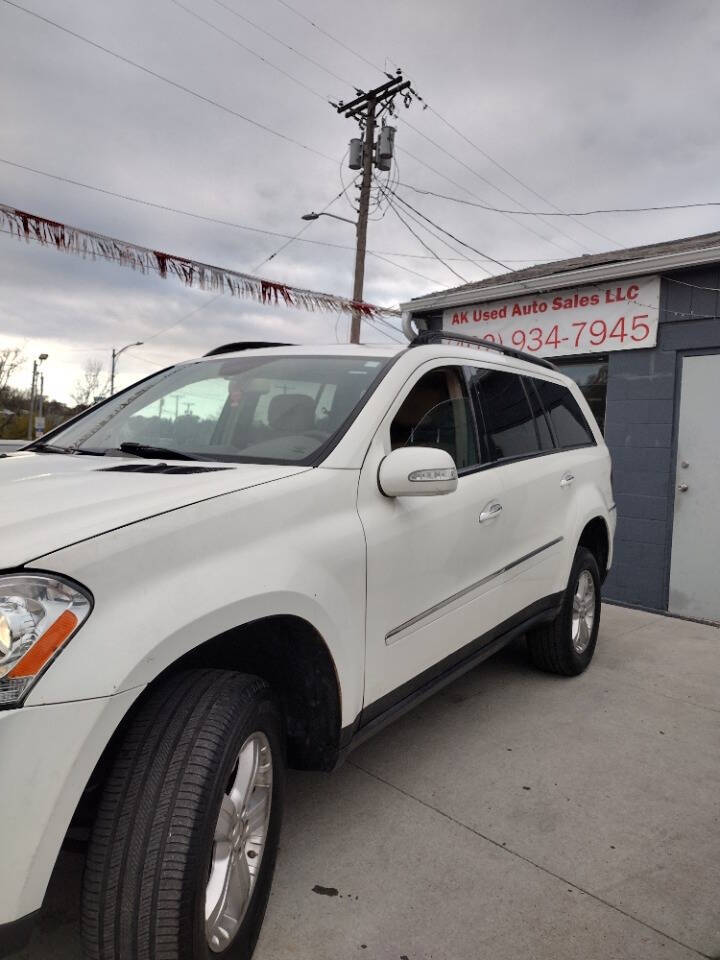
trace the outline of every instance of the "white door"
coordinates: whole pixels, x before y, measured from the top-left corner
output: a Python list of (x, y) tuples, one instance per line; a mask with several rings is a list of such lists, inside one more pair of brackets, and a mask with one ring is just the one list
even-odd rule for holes
[[(562, 385), (477, 364), (471, 379), (484, 423), (488, 456), (494, 458), (504, 490), (504, 507), (513, 522), (509, 530), (511, 563), (506, 576), (508, 593), (512, 594), (514, 610), (530, 616), (539, 611), (537, 605), (558, 591), (558, 559), (568, 549), (564, 539), (567, 534), (576, 494), (576, 465), (582, 458), (582, 451), (557, 449), (567, 444), (554, 425), (552, 434), (549, 419), (558, 401), (549, 391), (569, 393)], [(541, 404), (534, 382), (546, 393)]]
[[(504, 587), (504, 570), (509, 560), (511, 518), (500, 508), (504, 502), (499, 470), (479, 468), (478, 440), (461, 366), (425, 366), (409, 383), (393, 405), (373, 441), (361, 473), (358, 495), (358, 508), (367, 540), (367, 620), (365, 704), (369, 719), (451, 664), (453, 654), (460, 660), (472, 651), (461, 649), (513, 614)], [(416, 446), (440, 446), (453, 455), (460, 474), (457, 491), (443, 496), (387, 498), (378, 490), (378, 465), (391, 449), (411, 443)]]
[(720, 355), (683, 357), (682, 369), (670, 585), (669, 608), (671, 612), (698, 618), (720, 621), (720, 509), (718, 503), (720, 486)]

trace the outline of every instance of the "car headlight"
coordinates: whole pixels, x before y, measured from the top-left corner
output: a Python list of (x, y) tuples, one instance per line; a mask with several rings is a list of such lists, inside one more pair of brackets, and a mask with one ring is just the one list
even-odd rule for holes
[(17, 705), (88, 616), (92, 603), (91, 596), (76, 585), (50, 574), (14, 574), (0, 575), (0, 708)]

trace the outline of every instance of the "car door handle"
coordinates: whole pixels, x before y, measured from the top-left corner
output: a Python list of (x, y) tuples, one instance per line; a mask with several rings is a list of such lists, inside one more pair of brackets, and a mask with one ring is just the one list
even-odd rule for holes
[(503, 509), (502, 504), (495, 502), (488, 505), (479, 515), (479, 522), (482, 523), (495, 518), (499, 516)]
[(568, 486), (574, 482), (575, 476), (570, 472), (566, 472), (563, 476), (560, 481), (560, 486), (564, 487)]

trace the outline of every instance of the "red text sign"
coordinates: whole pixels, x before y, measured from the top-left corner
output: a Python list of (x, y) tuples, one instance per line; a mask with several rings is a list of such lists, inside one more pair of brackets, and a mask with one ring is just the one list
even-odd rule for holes
[(475, 336), (544, 356), (558, 356), (652, 347), (656, 345), (660, 286), (659, 276), (601, 283), (502, 300), (495, 300), (459, 308), (447, 308), (443, 315), (443, 328)]

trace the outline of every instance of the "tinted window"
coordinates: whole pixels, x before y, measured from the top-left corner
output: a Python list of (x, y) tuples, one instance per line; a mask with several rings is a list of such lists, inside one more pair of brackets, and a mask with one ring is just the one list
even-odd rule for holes
[(478, 448), (472, 411), (460, 368), (448, 367), (434, 370), (424, 375), (412, 388), (395, 416), (390, 427), (392, 449), (412, 445), (443, 449), (452, 456), (459, 470), (479, 464)]
[(533, 387), (533, 383), (532, 378), (524, 377), (523, 381), (530, 404), (541, 450), (550, 450), (554, 448), (554, 444), (547, 417), (537, 394)]
[(549, 415), (558, 445), (562, 448), (596, 443), (585, 418), (577, 402), (570, 391), (562, 385), (539, 379), (533, 379), (544, 406)]
[(604, 426), (607, 390), (608, 370), (608, 360), (606, 356), (578, 361), (562, 361), (557, 364), (561, 372), (573, 379), (579, 386), (598, 424), (600, 430), (604, 432)]
[(520, 376), (496, 370), (473, 368), (472, 381), (479, 403), (484, 424), (490, 460), (498, 460), (525, 456), (537, 453), (540, 447), (533, 414)]

